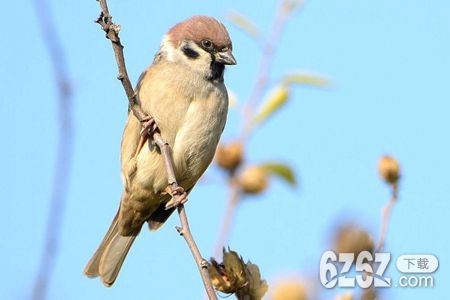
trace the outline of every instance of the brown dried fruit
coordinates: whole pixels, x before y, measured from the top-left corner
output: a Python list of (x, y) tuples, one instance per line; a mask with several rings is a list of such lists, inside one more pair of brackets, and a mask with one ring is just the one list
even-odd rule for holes
[(388, 155), (385, 155), (380, 159), (379, 164), (379, 173), (382, 178), (389, 184), (397, 184), (399, 179), (401, 176), (400, 166), (396, 159)]
[(268, 184), (268, 176), (267, 172), (263, 167), (257, 166), (252, 166), (245, 168), (238, 178), (238, 182), (243, 192), (249, 194), (258, 194), (262, 192), (267, 188)]
[(305, 287), (301, 281), (297, 280), (289, 279), (291, 280), (282, 281), (277, 284), (274, 288), (270, 299), (273, 300), (307, 300), (307, 292)]
[(337, 295), (334, 300), (353, 300), (353, 297), (352, 293), (348, 292), (340, 295)]
[(266, 281), (261, 279), (261, 277), (258, 266), (249, 261), (245, 263), (240, 255), (236, 252), (229, 249), (227, 252), (224, 248), (223, 253), (223, 263), (219, 263), (213, 258), (211, 258), (208, 268), (209, 273), (212, 283), (216, 290), (225, 293), (230, 294), (234, 293), (238, 299), (255, 300), (260, 300), (268, 290), (268, 287)]
[(237, 142), (233, 142), (228, 145), (220, 144), (217, 148), (215, 156), (215, 160), (218, 165), (222, 168), (226, 170), (231, 171), (235, 170), (241, 163), (243, 158), (243, 148), (241, 143)]
[(356, 258), (360, 252), (365, 251), (373, 252), (374, 248), (374, 243), (372, 238), (368, 232), (362, 229), (358, 228), (353, 225), (345, 225), (338, 231), (336, 237), (335, 242), (335, 246), (336, 252), (341, 253), (354, 253)]

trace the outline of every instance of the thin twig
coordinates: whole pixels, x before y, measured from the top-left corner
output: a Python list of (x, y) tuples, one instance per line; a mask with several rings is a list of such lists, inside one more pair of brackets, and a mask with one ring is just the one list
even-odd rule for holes
[(226, 210), (222, 219), (222, 223), (219, 235), (216, 244), (214, 255), (217, 258), (221, 256), (223, 248), (227, 242), (229, 238), (235, 214), (236, 208), (239, 202), (241, 196), (241, 192), (235, 178), (230, 177), (229, 182), (229, 197)]
[(398, 185), (396, 184), (392, 184), (391, 187), (391, 198), (383, 208), (382, 210), (382, 214), (380, 230), (380, 235), (376, 250), (376, 252), (379, 252), (383, 250), (385, 243), (391, 213), (394, 206), (397, 201), (398, 197)]
[(273, 63), (275, 51), (284, 30), (286, 24), (292, 11), (289, 7), (291, 0), (281, 0), (278, 10), (278, 12), (271, 29), (270, 33), (266, 39), (263, 48), (261, 59), (259, 66), (258, 73), (257, 71), (258, 76), (252, 88), (250, 96), (244, 108), (244, 123), (241, 134), (241, 139), (244, 144), (248, 139), (252, 129), (252, 121), (258, 101), (262, 99), (264, 91), (266, 90), (268, 84), (270, 69)]
[(120, 27), (112, 22), (112, 17), (109, 13), (109, 11), (106, 0), (96, 0), (100, 3), (101, 11), (100, 15), (96, 21), (102, 28), (106, 32), (106, 37), (111, 41), (115, 57), (119, 72), (117, 77), (121, 82), (128, 98), (129, 104), (129, 109), (131, 109), (136, 117), (141, 123), (147, 121), (149, 117), (142, 109), (133, 88), (126, 69), (124, 56), (123, 51), (124, 46), (121, 43), (119, 36)]
[[(112, 22), (112, 18), (109, 12), (106, 0), (98, 0), (101, 8), (101, 14), (97, 21), (106, 33), (107, 38), (111, 40), (115, 56), (119, 71), (118, 79), (121, 81), (129, 100), (129, 106), (135, 116), (142, 123), (150, 119), (150, 116), (143, 112), (138, 102), (127, 73), (123, 52), (123, 46), (120, 41), (118, 33), (120, 28)], [(177, 228), (178, 232), (183, 236), (194, 258), (198, 268), (209, 299), (218, 300), (211, 282), (207, 269), (208, 263), (201, 255), (190, 230), (188, 220), (184, 206), (182, 204), (178, 206), (178, 210), (181, 226)], [(174, 189), (178, 188), (178, 184), (175, 176), (173, 160), (170, 146), (162, 138), (156, 129), (149, 138), (153, 139), (161, 151), (166, 167), (169, 185)], [(178, 200), (179, 195), (175, 195), (175, 201)]]
[[(252, 130), (252, 122), (256, 106), (261, 99), (265, 90), (267, 89), (269, 77), (270, 69), (274, 59), (275, 51), (284, 30), (286, 24), (292, 12), (291, 4), (291, 0), (281, 0), (275, 19), (269, 34), (263, 43), (261, 60), (257, 72), (258, 76), (252, 88), (250, 96), (244, 108), (243, 114), (244, 118), (244, 123), (241, 129), (240, 140), (243, 148), (248, 141)], [(231, 229), (233, 217), (240, 197), (240, 193), (235, 185), (230, 184), (230, 197), (227, 206), (227, 210), (222, 221), (219, 238), (215, 248), (215, 254), (218, 258), (221, 253), (221, 249), (228, 240)], [(229, 182), (237, 182), (237, 172), (230, 175)]]
[[(181, 227), (177, 227), (177, 231), (183, 236), (193, 256), (198, 268), (207, 294), (210, 299), (218, 300), (211, 282), (208, 271), (208, 262), (202, 257), (190, 230), (187, 216), (183, 203), (177, 207), (181, 225)], [(165, 163), (168, 179), (168, 183), (174, 191), (178, 186), (176, 179), (172, 154), (169, 144), (163, 140), (161, 136), (158, 132), (154, 131), (152, 137), (153, 140), (161, 151)], [(174, 195), (176, 202), (180, 196), (180, 195)]]
[(55, 263), (58, 256), (60, 243), (61, 231), (67, 199), (67, 192), (72, 161), (73, 151), (72, 100), (72, 87), (70, 83), (65, 54), (63, 50), (59, 36), (56, 29), (48, 2), (45, 0), (35, 0), (35, 8), (43, 39), (48, 52), (53, 69), (54, 80), (57, 84), (58, 98), (58, 126), (59, 132), (57, 154), (54, 173), (52, 190), (50, 198), (50, 205), (45, 234), (45, 242), (36, 277), (33, 290), (32, 298), (36, 300), (46, 298), (48, 288), (54, 272)]

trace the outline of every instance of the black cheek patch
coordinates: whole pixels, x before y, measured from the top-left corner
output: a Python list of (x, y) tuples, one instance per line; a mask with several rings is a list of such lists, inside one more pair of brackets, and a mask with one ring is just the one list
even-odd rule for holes
[(188, 57), (192, 59), (197, 59), (195, 58), (199, 57), (199, 53), (194, 50), (193, 49), (186, 46), (182, 48), (183, 53)]

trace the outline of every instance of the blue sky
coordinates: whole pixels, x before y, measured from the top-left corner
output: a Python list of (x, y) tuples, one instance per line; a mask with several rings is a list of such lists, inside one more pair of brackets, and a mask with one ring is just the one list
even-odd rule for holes
[[(419, 289), (390, 288), (384, 295), (391, 299), (443, 299), (447, 294), (444, 283), (450, 275), (448, 263), (450, 247), (445, 228), (450, 226), (448, 195), (450, 191), (448, 171), (450, 164), (449, 120), (450, 24), (448, 1), (360, 1), (310, 0), (290, 21), (279, 45), (271, 75), (274, 80), (291, 71), (313, 71), (333, 79), (330, 89), (296, 88), (287, 106), (255, 132), (248, 149), (249, 164), (276, 159), (291, 163), (299, 175), (300, 185), (295, 191), (275, 180), (264, 197), (246, 199), (239, 209), (229, 245), (257, 264), (270, 284), (289, 273), (317, 278), (320, 255), (329, 248), (330, 237), (336, 224), (345, 221), (360, 222), (377, 237), (381, 208), (389, 197), (388, 189), (379, 179), (376, 169), (378, 158), (388, 152), (400, 160), (403, 170), (399, 201), (393, 212), (386, 247), (395, 257), (405, 253), (433, 253), (440, 258), (440, 268), (435, 275), (436, 287)], [(157, 233), (151, 234), (144, 230), (133, 247), (113, 288), (107, 290), (97, 281), (82, 276), (82, 269), (102, 238), (117, 208), (121, 187), (119, 165), (119, 145), (126, 114), (125, 96), (116, 78), (116, 69), (110, 45), (94, 21), (99, 11), (97, 1), (79, 1), (52, 1), (52, 8), (68, 59), (70, 75), (75, 89), (74, 102), (75, 135), (73, 163), (60, 252), (48, 299), (121, 299), (125, 297), (157, 299), (189, 299), (202, 297), (201, 281), (186, 245), (173, 228), (179, 221), (175, 216)], [(0, 213), (0, 226), (5, 229), (0, 244), (1, 261), (0, 294), (2, 299), (28, 299), (43, 244), (57, 138), (56, 95), (50, 62), (38, 28), (32, 2), (4, 1), (0, 5), (3, 42), (0, 52), (1, 107), (0, 112), (0, 166), (0, 189), (4, 203)], [(226, 85), (245, 103), (256, 74), (259, 55), (257, 45), (225, 18), (228, 11), (237, 10), (252, 20), (266, 33), (278, 2), (236, 1), (162, 1), (155, 9), (150, 1), (110, 1), (110, 9), (115, 21), (122, 25), (121, 37), (124, 43), (129, 74), (133, 82), (151, 61), (163, 34), (175, 23), (195, 14), (207, 14), (221, 19), (229, 28), (238, 65), (227, 70)], [(207, 182), (196, 187), (187, 206), (192, 230), (205, 257), (211, 256), (227, 196), (220, 180), (221, 174), (212, 167)], [(232, 109), (223, 138), (227, 141), (236, 135), (240, 125), (237, 111)], [(391, 263), (388, 273), (395, 278), (399, 273)], [(324, 294), (328, 298), (340, 291), (335, 290)]]

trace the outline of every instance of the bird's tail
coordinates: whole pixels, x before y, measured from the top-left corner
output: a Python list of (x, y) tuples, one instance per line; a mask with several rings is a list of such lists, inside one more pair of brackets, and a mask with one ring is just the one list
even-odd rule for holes
[(120, 236), (118, 229), (118, 213), (117, 213), (109, 229), (100, 245), (84, 269), (84, 273), (89, 277), (95, 277), (100, 276), (102, 281), (105, 286), (110, 287), (115, 281), (126, 256), (136, 237), (135, 235), (131, 236)]

